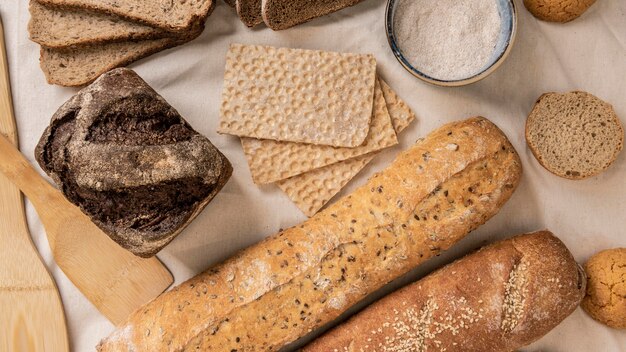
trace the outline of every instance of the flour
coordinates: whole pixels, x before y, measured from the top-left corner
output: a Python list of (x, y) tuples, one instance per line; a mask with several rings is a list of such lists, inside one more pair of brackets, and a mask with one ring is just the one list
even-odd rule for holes
[(481, 72), (490, 62), (498, 41), (502, 21), (498, 12), (497, 0), (399, 0), (393, 24), (397, 43), (402, 53), (410, 64), (417, 69), (430, 77), (442, 80), (457, 80), (470, 77)]

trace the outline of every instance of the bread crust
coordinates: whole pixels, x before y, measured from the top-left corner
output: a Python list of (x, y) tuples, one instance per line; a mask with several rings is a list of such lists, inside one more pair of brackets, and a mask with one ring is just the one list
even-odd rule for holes
[(575, 19), (582, 15), (590, 6), (594, 4), (596, 0), (524, 0), (524, 4), (528, 11), (535, 17), (541, 20), (552, 22), (557, 22), (564, 23)]
[(154, 255), (177, 236), (205, 207), (223, 187), (232, 173), (232, 166), (223, 154), (205, 137), (199, 134), (160, 96), (132, 70), (121, 68), (109, 72), (73, 97), (56, 112), (40, 139), (35, 151), (35, 156), (40, 166), (55, 182), (67, 198), (76, 205), (113, 240), (136, 255), (146, 257)]
[(616, 248), (605, 250), (595, 254), (589, 259), (585, 265), (585, 270), (588, 277), (587, 294), (583, 300), (581, 307), (594, 319), (603, 324), (616, 329), (626, 329), (626, 248)]
[(101, 352), (142, 350), (159, 351), (275, 351), (336, 318), (349, 307), (392, 280), (451, 246), (495, 214), (509, 198), (518, 184), (521, 173), (521, 165), (518, 155), (504, 135), (494, 124), (483, 118), (472, 118), (442, 126), (399, 156), (388, 168), (372, 177), (365, 185), (307, 221), (270, 237), (162, 295), (136, 312), (97, 347)]
[(562, 242), (548, 231), (540, 231), (497, 242), (448, 265), (417, 282), (388, 295), (304, 348), (302, 352), (333, 351), (463, 351), (468, 352), (499, 351), (511, 351), (531, 343), (547, 333), (575, 310), (584, 295), (585, 289), (584, 273)]

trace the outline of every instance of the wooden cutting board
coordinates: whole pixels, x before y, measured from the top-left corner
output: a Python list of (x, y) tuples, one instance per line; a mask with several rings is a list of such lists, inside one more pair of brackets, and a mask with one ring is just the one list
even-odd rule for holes
[[(23, 192), (34, 206), (44, 226), (52, 254), (57, 264), (72, 282), (98, 310), (112, 322), (117, 324), (125, 320), (129, 314), (157, 296), (173, 283), (173, 277), (164, 265), (155, 257), (147, 259), (135, 256), (121, 247), (100, 230), (80, 209), (72, 204), (40, 175), (8, 139), (0, 133), (0, 172)], [(6, 82), (5, 95), (0, 106), (0, 120), (4, 121), (3, 126), (14, 126), (7, 84)], [(10, 264), (29, 272), (30, 268), (21, 260), (6, 261), (0, 257), (0, 269)], [(7, 73), (5, 60), (0, 72)], [(17, 250), (10, 244), (7, 250)], [(72, 307), (67, 307), (70, 312)]]
[[(62, 304), (56, 285), (41, 260), (28, 232), (23, 201), (20, 191), (0, 173), (0, 326), (0, 351), (69, 351), (66, 323)], [(17, 146), (17, 135), (13, 113), (4, 46), (4, 35), (0, 19), (0, 132), (8, 137)]]

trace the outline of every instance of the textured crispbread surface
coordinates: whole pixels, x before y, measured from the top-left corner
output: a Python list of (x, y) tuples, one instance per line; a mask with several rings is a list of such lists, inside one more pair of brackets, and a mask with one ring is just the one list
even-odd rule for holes
[(545, 21), (556, 22), (567, 22), (575, 19), (582, 15), (590, 6), (594, 4), (596, 0), (524, 0), (524, 4), (530, 13), (537, 18)]
[(585, 265), (585, 270), (588, 277), (587, 294), (583, 300), (581, 307), (592, 317), (596, 320), (610, 327), (618, 329), (626, 329), (626, 248), (615, 248), (602, 251), (592, 256)]
[(117, 42), (83, 47), (75, 47), (64, 49), (41, 48), (40, 65), (49, 83), (64, 86), (71, 86), (75, 87), (87, 85), (92, 82), (102, 74), (114, 68), (125, 66), (133, 62), (155, 53), (187, 42), (197, 37), (202, 31), (202, 27), (185, 36), (178, 38), (167, 38), (150, 40)]
[[(304, 214), (310, 217), (316, 213), (328, 202), (379, 153), (376, 152), (339, 162), (276, 182), (277, 186), (301, 209)], [(383, 80), (379, 78), (388, 110), (395, 130), (398, 134), (403, 130), (415, 119), (415, 115), (405, 102), (401, 100), (393, 90)]]
[(624, 131), (618, 118), (612, 106), (589, 93), (578, 91), (566, 93), (545, 93), (537, 101), (526, 122), (526, 140), (535, 157), (547, 170), (561, 177), (572, 179), (582, 179), (593, 176), (603, 171), (612, 164), (623, 147)]
[(184, 32), (192, 30), (199, 22), (204, 22), (214, 8), (215, 0), (152, 0), (148, 1), (144, 0), (35, 0), (43, 4), (55, 7), (82, 9), (102, 13), (107, 13), (122, 17), (135, 22), (140, 22), (158, 28), (170, 31)]
[(585, 276), (565, 245), (549, 231), (540, 231), (497, 242), (461, 259), (410, 285), (385, 297), (304, 348), (302, 352), (357, 351), (367, 352), (430, 351), (466, 352), (513, 351), (529, 344), (546, 334), (574, 311), (585, 294)]
[(353, 178), (370, 162), (373, 160), (377, 153), (374, 152), (369, 154), (356, 157), (313, 170), (307, 172), (284, 180), (277, 181), (276, 184), (304, 214), (311, 218), (314, 215), (326, 204)]
[(240, 19), (245, 25), (249, 27), (253, 27), (259, 24), (263, 23), (263, 19), (261, 15), (261, 0), (236, 0), (236, 10), (238, 15)]
[(55, 182), (67, 198), (84, 212), (112, 239), (135, 254), (144, 257), (153, 256), (188, 225), (220, 190), (231, 175), (232, 168), (228, 160), (211, 143), (207, 138), (199, 134), (159, 95), (132, 70), (121, 68), (107, 73), (73, 97), (56, 112), (36, 148), (36, 158), (42, 168)]
[(218, 132), (247, 137), (343, 147), (355, 147), (362, 144), (368, 133), (372, 114), (376, 72), (376, 61), (373, 56), (367, 55), (237, 44), (231, 44), (226, 59), (226, 67)]
[(280, 30), (289, 28), (295, 25), (303, 23), (315, 18), (352, 6), (363, 0), (292, 0), (288, 1), (280, 0), (263, 0), (262, 5), (262, 14), (264, 21), (268, 27), (274, 30)]
[(265, 184), (288, 178), (312, 170), (388, 147), (398, 143), (396, 135), (386, 104), (380, 83), (376, 82), (374, 98), (374, 107), (368, 135), (363, 144), (354, 148), (337, 148), (329, 146), (248, 138), (244, 137), (241, 141), (251, 172), (254, 182), (258, 184)]
[[(135, 312), (98, 346), (99, 351), (276, 351), (305, 334), (335, 319), (349, 307), (389, 282), (456, 243), (468, 233), (493, 216), (510, 197), (519, 182), (521, 167), (519, 157), (504, 135), (495, 125), (483, 118), (474, 118), (442, 126), (398, 156), (389, 167), (371, 178), (365, 185), (307, 221), (268, 238), (163, 294)], [(453, 150), (446, 147), (453, 143), (460, 147)]]
[(145, 25), (127, 21), (114, 16), (73, 9), (63, 9), (53, 8), (42, 5), (36, 1), (31, 0), (29, 6), (31, 16), (28, 27), (31, 40), (43, 46), (51, 48), (61, 48), (78, 45), (94, 44), (106, 42), (116, 42), (128, 40), (151, 39), (163, 38), (169, 36), (168, 32)]

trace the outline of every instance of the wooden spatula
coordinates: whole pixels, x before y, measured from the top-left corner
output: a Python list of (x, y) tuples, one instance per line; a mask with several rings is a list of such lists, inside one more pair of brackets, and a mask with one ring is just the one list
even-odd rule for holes
[[(41, 260), (28, 232), (23, 201), (20, 191), (2, 175), (0, 175), (0, 326), (0, 351), (31, 351), (35, 352), (52, 351), (69, 351), (66, 323), (62, 303), (54, 281)], [(2, 22), (0, 18), (0, 122), (0, 133), (7, 135), (16, 146), (17, 136), (15, 122), (13, 118), (11, 95), (9, 85)]]
[[(10, 141), (0, 133), (0, 171), (22, 191), (34, 205), (46, 230), (51, 250), (57, 264), (74, 284), (96, 307), (105, 316), (116, 325), (124, 320), (129, 314), (161, 293), (174, 282), (172, 275), (157, 258), (144, 259), (136, 256), (120, 247), (105, 234), (78, 208), (65, 199), (63, 195), (42, 178)], [(1, 98), (0, 115), (3, 120), (13, 119), (8, 98)], [(24, 266), (20, 260), (16, 264)]]

